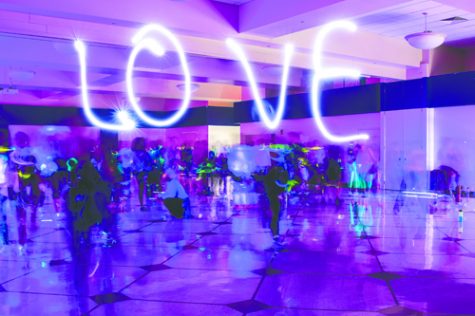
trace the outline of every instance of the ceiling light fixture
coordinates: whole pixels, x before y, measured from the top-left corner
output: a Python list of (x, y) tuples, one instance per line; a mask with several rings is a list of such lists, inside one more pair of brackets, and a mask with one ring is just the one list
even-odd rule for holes
[(410, 34), (405, 37), (406, 41), (413, 47), (420, 49), (432, 49), (437, 47), (443, 44), (447, 35), (440, 33), (433, 33), (427, 29), (427, 13), (425, 12), (423, 13), (425, 20), (425, 31), (421, 32)]
[[(191, 82), (190, 87), (191, 92), (194, 92), (198, 90), (200, 86), (198, 85), (200, 84), (192, 83)], [(186, 87), (184, 83), (180, 83), (176, 85), (176, 86), (178, 90), (183, 92), (184, 90), (185, 92), (185, 87)]]

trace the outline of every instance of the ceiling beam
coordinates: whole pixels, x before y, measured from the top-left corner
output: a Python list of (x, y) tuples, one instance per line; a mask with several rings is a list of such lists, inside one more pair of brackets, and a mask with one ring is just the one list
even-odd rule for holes
[(302, 0), (255, 0), (244, 4), (239, 7), (239, 32), (248, 33), (271, 37), (276, 37), (319, 26), (337, 19), (351, 19), (370, 12), (380, 10), (409, 1), (407, 0), (320, 0), (316, 1)]

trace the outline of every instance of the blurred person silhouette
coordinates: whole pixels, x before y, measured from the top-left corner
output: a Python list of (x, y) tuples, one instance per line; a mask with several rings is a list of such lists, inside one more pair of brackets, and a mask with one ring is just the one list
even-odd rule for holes
[(17, 202), (24, 206), (31, 205), (33, 209), (32, 215), (36, 217), (36, 208), (43, 205), (45, 197), (44, 192), (42, 192), (40, 188), (41, 178), (35, 164), (36, 166), (37, 159), (34, 154), (33, 149), (30, 145), (30, 138), (25, 132), (18, 132), (15, 136), (16, 149), (10, 154), (10, 159), (16, 167), (18, 174), (18, 189)]
[(191, 147), (189, 146), (184, 146), (181, 151), (181, 159), (184, 165), (184, 169), (185, 177), (188, 178), (190, 177), (191, 172), (193, 168), (193, 151)]
[(362, 166), (359, 162), (359, 155), (361, 148), (361, 144), (356, 144), (348, 149), (347, 154), (347, 163), (348, 161), (350, 175), (349, 184), (350, 191), (353, 193), (363, 193), (367, 187), (365, 179), (360, 170)]
[(115, 144), (106, 141), (101, 144), (100, 149), (102, 158), (102, 166), (99, 172), (100, 175), (107, 185), (110, 191), (110, 195), (107, 197), (107, 201), (110, 202), (112, 201), (115, 206), (120, 202), (120, 197), (122, 192), (121, 187), (122, 175), (119, 169), (119, 162), (117, 149)]
[(138, 137), (133, 140), (131, 149), (134, 153), (132, 168), (134, 174), (137, 180), (139, 199), (141, 210), (145, 210), (144, 199), (144, 195), (146, 194), (147, 174), (151, 171), (152, 167), (152, 160), (150, 156), (146, 150), (146, 142), (144, 137)]
[(8, 245), (9, 243), (9, 233), (7, 221), (7, 215), (5, 211), (5, 202), (7, 201), (7, 197), (3, 195), (0, 195), (0, 250), (3, 245)]
[(147, 192), (147, 196), (151, 197), (155, 196), (156, 192), (162, 191), (162, 184), (161, 182), (164, 171), (165, 160), (163, 156), (163, 146), (154, 146), (149, 152), (152, 159), (152, 164), (151, 169), (147, 177), (147, 184), (146, 188)]
[(159, 197), (163, 199), (164, 204), (169, 211), (172, 216), (180, 219), (184, 217), (187, 218), (191, 218), (190, 202), (189, 197), (184, 188), (177, 178), (178, 178), (176, 173), (172, 168), (168, 168), (165, 173), (167, 180), (165, 192), (159, 194)]
[(233, 176), (231, 172), (230, 173), (228, 162), (228, 158), (226, 153), (222, 152), (218, 157), (217, 162), (218, 169), (218, 173), (220, 178), (220, 182), (219, 187), (221, 188), (222, 186), (222, 194), (226, 196), (228, 192), (227, 186), (227, 182), (228, 176), (234, 177)]
[(86, 159), (78, 170), (78, 179), (77, 184), (72, 186), (69, 192), (69, 196), (68, 207), (71, 213), (72, 226), (74, 239), (78, 239), (89, 242), (89, 234), (91, 227), (102, 222), (104, 218), (108, 216), (107, 211), (107, 197), (111, 193), (106, 183), (103, 182), (98, 171), (94, 167), (90, 161)]
[(120, 183), (121, 199), (130, 201), (130, 194), (132, 174), (132, 170), (134, 155), (133, 151), (129, 148), (121, 148), (118, 153), (117, 162), (118, 166), (117, 167), (120, 174)]
[(61, 204), (60, 200), (64, 195), (67, 188), (69, 176), (68, 171), (67, 161), (61, 158), (57, 158), (55, 161), (59, 169), (51, 176), (51, 185), (54, 204), (56, 213), (59, 214), (60, 208), (60, 204)]
[(395, 215), (399, 214), (401, 207), (403, 207), (405, 202), (404, 191), (406, 191), (407, 187), (406, 183), (404, 179), (403, 178), (400, 184), (400, 189), (395, 199), (395, 203), (393, 207), (393, 211)]
[(34, 156), (28, 155), (29, 156), (15, 157), (15, 161), (18, 174), (18, 193), (13, 195), (14, 197), (18, 227), (18, 248), (20, 255), (24, 254), (27, 241), (27, 209), (31, 207), (31, 213), (30, 217), (31, 227), (34, 231), (37, 227), (36, 219), (38, 207), (42, 205), (44, 201), (44, 194), (40, 189), (41, 179), (35, 167), (36, 160)]
[(214, 151), (209, 151), (207, 159), (200, 165), (197, 171), (199, 176), (202, 180), (203, 188), (203, 193), (206, 195), (213, 195), (214, 183), (215, 183), (217, 167), (216, 155)]
[[(9, 198), (14, 202), (18, 226), (18, 248), (20, 255), (24, 255), (27, 238), (27, 210), (31, 205), (31, 217), (30, 217), (32, 228), (36, 229), (36, 218), (37, 208), (44, 200), (44, 194), (40, 189), (41, 179), (35, 167), (36, 159), (30, 146), (30, 138), (25, 132), (19, 132), (14, 135), (15, 150), (11, 152), (10, 159), (17, 174), (15, 181), (16, 183), (11, 183), (9, 187)], [(17, 184), (18, 191), (14, 190)]]
[(257, 181), (261, 181), (264, 186), (265, 194), (269, 203), (270, 209), (272, 213), (271, 226), (271, 230), (273, 238), (276, 242), (280, 242), (280, 238), (279, 223), (282, 205), (281, 198), (281, 194), (285, 192), (286, 190), (289, 177), (288, 171), (284, 168), (285, 164), (285, 159), (282, 154), (277, 151), (270, 151), (271, 161), (271, 165), (265, 174), (254, 174), (253, 176)]
[(460, 189), (460, 175), (458, 171), (451, 167), (446, 165), (440, 165), (438, 169), (432, 170), (430, 174), (430, 189), (436, 192), (439, 196), (434, 199), (432, 207), (434, 211), (440, 208), (446, 208), (451, 200), (457, 203), (457, 189)]
[[(7, 200), (7, 189), (8, 181), (7, 177), (8, 161), (8, 156), (2, 153), (0, 156), (0, 246), (9, 244), (9, 238), (7, 220), (7, 214), (5, 208), (5, 203)], [(10, 151), (6, 146), (2, 146), (2, 152)]]
[(342, 177), (341, 156), (342, 156), (340, 147), (332, 145), (325, 148), (326, 154), (323, 163), (323, 167), (325, 171), (325, 184), (323, 201), (324, 203), (332, 201), (338, 206), (340, 205), (340, 196), (339, 198)]

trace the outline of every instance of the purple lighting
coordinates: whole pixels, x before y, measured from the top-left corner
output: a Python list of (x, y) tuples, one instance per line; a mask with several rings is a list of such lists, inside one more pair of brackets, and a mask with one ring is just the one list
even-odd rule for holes
[[(473, 0), (441, 1), (389, 0), (381, 1), (197, 0), (183, 1), (163, 0), (115, 1), (1, 0), (0, 5), (0, 251), (0, 316), (21, 315), (158, 316), (475, 315), (475, 123), (475, 62)], [(431, 30), (448, 35), (445, 43), (429, 52), (413, 48), (403, 38), (420, 30), (416, 15), (427, 11)]]

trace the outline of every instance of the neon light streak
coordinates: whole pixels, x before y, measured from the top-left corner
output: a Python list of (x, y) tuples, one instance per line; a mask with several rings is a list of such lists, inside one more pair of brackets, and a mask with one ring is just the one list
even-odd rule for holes
[(30, 173), (23, 173), (20, 169), (18, 172), (19, 177), (22, 179), (26, 180), (30, 178), (32, 174)]
[(321, 93), (321, 89), (320, 82), (324, 79), (339, 77), (347, 77), (356, 78), (360, 77), (360, 72), (354, 69), (338, 68), (331, 68), (327, 69), (322, 66), (322, 59), (323, 43), (328, 34), (334, 30), (341, 28), (351, 32), (355, 32), (357, 28), (354, 23), (347, 21), (337, 21), (326, 24), (317, 35), (313, 53), (314, 71), (314, 77), (312, 82), (311, 101), (311, 107), (316, 124), (318, 128), (326, 139), (335, 143), (342, 143), (360, 140), (368, 140), (370, 135), (364, 134), (358, 134), (343, 136), (334, 135), (328, 130), (322, 120), (320, 99)]
[(256, 81), (255, 75), (243, 50), (239, 45), (239, 44), (232, 39), (227, 39), (226, 42), (228, 46), (237, 56), (246, 74), (257, 108), (259, 116), (269, 130), (275, 130), (281, 121), (284, 113), (287, 88), (290, 65), (291, 58), (294, 50), (292, 45), (288, 44), (284, 46), (284, 58), (283, 71), (281, 81), (281, 86), (277, 110), (273, 119), (270, 118), (267, 112), (264, 104), (261, 99)]
[(86, 46), (81, 40), (75, 40), (74, 46), (78, 54), (80, 67), (81, 94), (84, 112), (86, 116), (90, 123), (102, 129), (114, 131), (128, 131), (133, 130), (136, 126), (136, 122), (127, 115), (123, 114), (117, 117), (120, 124), (105, 123), (96, 117), (92, 110), (89, 100), (86, 65)]
[[(166, 127), (174, 124), (182, 118), (188, 109), (191, 98), (191, 77), (186, 58), (185, 53), (178, 39), (168, 30), (160, 25), (151, 24), (142, 28), (134, 37), (132, 41), (135, 45), (129, 57), (126, 72), (126, 78), (127, 92), (129, 101), (139, 118), (148, 124), (157, 127)], [(133, 84), (133, 74), (135, 62), (138, 55), (143, 49), (146, 49), (159, 58), (165, 54), (165, 49), (154, 39), (147, 36), (152, 32), (156, 32), (164, 36), (172, 43), (179, 57), (183, 72), (184, 78), (184, 97), (180, 108), (171, 116), (165, 119), (155, 119), (146, 114), (142, 109), (137, 100)]]

